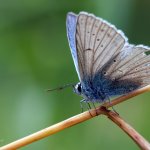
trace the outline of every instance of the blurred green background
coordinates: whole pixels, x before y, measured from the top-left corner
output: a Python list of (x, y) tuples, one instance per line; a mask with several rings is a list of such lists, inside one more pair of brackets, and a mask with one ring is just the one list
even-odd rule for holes
[[(118, 0), (75, 0), (12, 0), (0, 1), (0, 146), (1, 146), (23, 137), (77, 114), (81, 112), (79, 102), (82, 98), (74, 94), (71, 89), (66, 89), (62, 91), (47, 93), (46, 89), (69, 83), (79, 82), (70, 52), (66, 35), (66, 16), (67, 12), (72, 11), (76, 13), (80, 11), (87, 11), (103, 18), (116, 25), (116, 27), (123, 30), (128, 38), (130, 43), (150, 45), (150, 1), (146, 0), (126, 0), (122, 1)], [(107, 150), (109, 149), (114, 150), (119, 149), (123, 150), (130, 149), (138, 149), (131, 139), (110, 121), (106, 117), (100, 116), (65, 130), (61, 132), (25, 147), (21, 149), (28, 150), (46, 150), (50, 149), (57, 150), (96, 150), (100, 149)], [(149, 118), (150, 114), (150, 100), (149, 102), (150, 93), (146, 93), (123, 103), (115, 107), (115, 108), (120, 115), (147, 139), (150, 140), (150, 122)]]

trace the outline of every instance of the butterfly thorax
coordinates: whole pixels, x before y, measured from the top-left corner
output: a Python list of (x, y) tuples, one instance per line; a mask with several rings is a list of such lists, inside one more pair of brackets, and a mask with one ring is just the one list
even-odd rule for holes
[(86, 76), (80, 84), (80, 82), (76, 84), (75, 89), (74, 91), (79, 95), (83, 96), (86, 101), (99, 102), (100, 102), (104, 101), (107, 97), (107, 89), (104, 89), (104, 86), (102, 85), (104, 81), (105, 80), (99, 77), (101, 76), (95, 76), (92, 80), (90, 77)]

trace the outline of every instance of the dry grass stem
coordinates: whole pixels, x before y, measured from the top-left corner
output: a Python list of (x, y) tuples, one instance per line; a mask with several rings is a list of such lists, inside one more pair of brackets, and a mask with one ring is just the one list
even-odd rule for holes
[(126, 133), (130, 136), (133, 140), (140, 148), (140, 149), (145, 150), (150, 150), (150, 146), (149, 142), (142, 137), (137, 131), (124, 121), (119, 115), (112, 111), (105, 109), (105, 111), (103, 111), (104, 115), (105, 115), (112, 121), (117, 125)]

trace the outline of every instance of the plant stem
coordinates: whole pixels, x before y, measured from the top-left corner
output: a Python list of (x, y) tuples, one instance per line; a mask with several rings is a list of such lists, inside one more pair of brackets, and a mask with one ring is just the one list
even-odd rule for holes
[(150, 150), (150, 146), (149, 142), (144, 139), (137, 131), (123, 120), (119, 115), (112, 111), (106, 109), (103, 111), (104, 115), (105, 115), (112, 121), (121, 128), (124, 132), (128, 134), (139, 147), (143, 150)]

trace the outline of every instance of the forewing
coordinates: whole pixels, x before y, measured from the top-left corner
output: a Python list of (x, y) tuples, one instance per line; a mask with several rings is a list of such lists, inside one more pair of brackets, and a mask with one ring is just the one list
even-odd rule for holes
[(88, 14), (84, 12), (81, 12), (78, 16), (76, 27), (76, 42), (78, 61), (81, 78), (82, 80), (83, 76), (87, 76), (87, 75), (91, 77), (95, 75), (112, 57), (119, 53), (124, 46), (126, 42), (126, 38), (125, 37), (121, 31), (116, 29), (114, 26), (100, 18), (95, 17), (94, 15)]
[(67, 16), (67, 33), (70, 47), (76, 69), (80, 80), (87, 76), (92, 78), (95, 74), (100, 73), (112, 80), (116, 80), (125, 83), (124, 81), (131, 81), (136, 83), (142, 87), (146, 85), (150, 84), (150, 48), (141, 45), (135, 46), (128, 43), (127, 39), (121, 31), (116, 29), (114, 26), (100, 18), (95, 17), (94, 15), (85, 13), (86, 12), (81, 12), (78, 16), (70, 12)]
[(67, 16), (66, 26), (67, 28), (67, 35), (69, 43), (70, 49), (71, 49), (71, 53), (73, 58), (74, 64), (79, 78), (80, 80), (80, 76), (78, 64), (77, 52), (76, 47), (76, 38), (75, 40), (76, 29), (77, 17), (76, 15), (72, 13), (68, 13)]

